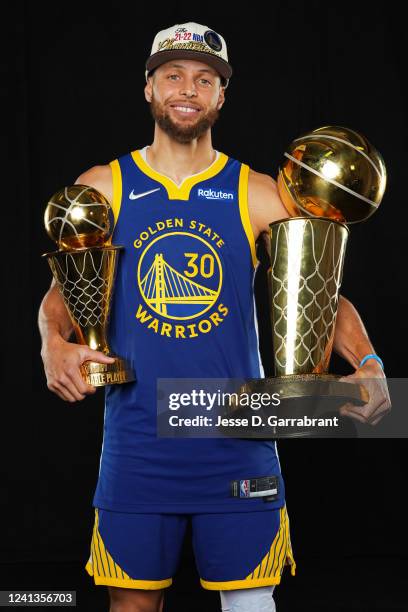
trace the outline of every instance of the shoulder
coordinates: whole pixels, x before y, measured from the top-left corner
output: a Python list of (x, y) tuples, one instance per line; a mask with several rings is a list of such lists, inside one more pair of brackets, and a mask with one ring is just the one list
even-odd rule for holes
[(75, 184), (84, 184), (93, 187), (99, 191), (112, 203), (113, 194), (112, 179), (112, 171), (110, 165), (106, 164), (107, 165), (97, 165), (92, 167), (84, 172), (76, 179)]
[(267, 174), (261, 173), (249, 168), (248, 179), (248, 188), (249, 192), (253, 197), (257, 197), (260, 195), (274, 195), (277, 191), (277, 184), (273, 177)]
[(249, 214), (254, 234), (256, 240), (260, 234), (269, 230), (269, 224), (283, 218), (287, 218), (289, 214), (280, 197), (276, 181), (270, 175), (254, 171), (250, 167), (248, 178), (248, 204)]

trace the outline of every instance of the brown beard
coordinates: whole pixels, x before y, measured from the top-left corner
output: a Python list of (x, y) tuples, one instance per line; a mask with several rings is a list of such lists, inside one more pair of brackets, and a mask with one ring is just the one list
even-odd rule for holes
[(153, 96), (150, 105), (150, 109), (153, 119), (166, 134), (176, 141), (182, 144), (188, 143), (195, 139), (199, 139), (206, 131), (212, 127), (219, 117), (219, 111), (215, 109), (209, 111), (198, 120), (195, 124), (183, 126), (179, 124), (175, 124), (166, 110), (161, 104), (157, 102)]

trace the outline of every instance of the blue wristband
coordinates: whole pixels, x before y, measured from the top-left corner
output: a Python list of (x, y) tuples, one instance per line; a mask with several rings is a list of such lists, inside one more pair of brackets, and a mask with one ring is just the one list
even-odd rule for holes
[(361, 367), (365, 364), (367, 360), (371, 359), (375, 359), (381, 366), (384, 371), (384, 365), (380, 357), (375, 354), (367, 354), (361, 361), (359, 365), (359, 367)]

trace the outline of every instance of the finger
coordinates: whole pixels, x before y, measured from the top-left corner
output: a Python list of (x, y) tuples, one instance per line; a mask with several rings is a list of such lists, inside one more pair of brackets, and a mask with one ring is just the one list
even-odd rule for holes
[(353, 374), (346, 377), (343, 377), (338, 380), (341, 382), (345, 382), (349, 384), (353, 384), (359, 387), (359, 396), (361, 400), (365, 402), (370, 402), (371, 396), (368, 385), (364, 385), (361, 381), (360, 377)]
[(355, 384), (354, 380), (355, 380), (354, 374), (350, 374), (352, 375), (344, 376), (338, 379), (338, 382), (344, 382), (352, 384)]
[(360, 406), (350, 403), (348, 403), (340, 409), (340, 414), (347, 416), (353, 416), (358, 420), (363, 423), (368, 423), (371, 415), (371, 411), (373, 410), (373, 406), (368, 403)]
[(63, 386), (63, 389), (67, 396), (68, 400), (68, 401), (73, 402), (80, 401), (84, 399), (85, 395), (83, 394), (78, 393), (76, 389), (73, 385), (68, 383), (67, 385)]
[(83, 361), (89, 360), (98, 362), (99, 363), (113, 363), (115, 360), (115, 358), (104, 354), (103, 352), (94, 350), (89, 348), (90, 347), (85, 347), (82, 352)]
[(347, 402), (347, 403), (341, 406), (339, 410), (340, 414), (343, 414), (343, 412), (348, 412), (346, 413), (352, 412), (356, 413), (356, 414), (364, 417), (363, 408), (365, 408), (366, 404), (362, 405), (353, 404), (352, 402)]
[(372, 424), (373, 419), (377, 419), (377, 417), (384, 414), (388, 409), (386, 400), (379, 405), (366, 404), (360, 408), (352, 404), (347, 404), (340, 409), (340, 413), (344, 416), (352, 416), (361, 422), (367, 424)]
[(388, 411), (389, 410), (386, 410), (376, 416), (378, 417), (373, 420), (371, 420), (370, 419), (369, 424), (373, 426), (378, 424), (382, 419)]
[(59, 391), (56, 389), (50, 389), (51, 391), (61, 399), (64, 401), (67, 401), (66, 397)]
[(79, 368), (76, 368), (71, 371), (69, 371), (68, 375), (77, 392), (82, 396), (94, 393), (97, 388), (87, 383), (83, 377)]
[(370, 423), (375, 424), (374, 421), (379, 422), (377, 421), (384, 417), (383, 416), (390, 411), (391, 407), (387, 400), (384, 400), (384, 402), (378, 406), (376, 410), (374, 411), (369, 420)]
[(80, 401), (84, 399), (85, 395), (79, 391), (76, 386), (72, 381), (67, 372), (59, 380), (60, 385), (68, 392), (68, 394), (74, 398), (74, 401)]
[(374, 426), (378, 424), (378, 423), (383, 417), (383, 415), (382, 415), (374, 421), (373, 420), (370, 424)]
[(70, 391), (69, 388), (65, 387), (62, 383), (54, 383), (52, 390), (62, 399), (65, 401), (71, 402), (75, 402), (76, 400), (75, 398)]
[(387, 410), (387, 402), (386, 397), (382, 399), (378, 400), (365, 404), (363, 408), (362, 413), (368, 421), (366, 422), (370, 422), (374, 419), (380, 414)]
[(360, 412), (356, 410), (356, 406), (352, 404), (348, 403), (348, 404), (343, 405), (339, 410), (340, 415), (350, 417), (363, 423), (365, 423), (366, 419), (362, 416)]

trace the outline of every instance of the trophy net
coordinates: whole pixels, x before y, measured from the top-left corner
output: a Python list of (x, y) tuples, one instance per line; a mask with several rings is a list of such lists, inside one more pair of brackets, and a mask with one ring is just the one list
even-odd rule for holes
[(74, 251), (61, 251), (51, 254), (48, 259), (52, 270), (74, 324), (79, 341), (88, 344), (96, 350), (103, 350), (107, 355), (109, 351), (105, 335), (116, 265), (116, 259), (118, 247), (105, 247)]
[(327, 372), (332, 349), (346, 244), (348, 235), (348, 227), (342, 224), (324, 219), (292, 218), (271, 224), (271, 262), (269, 286), (275, 367), (275, 376), (296, 375), (310, 373), (322, 374)]

